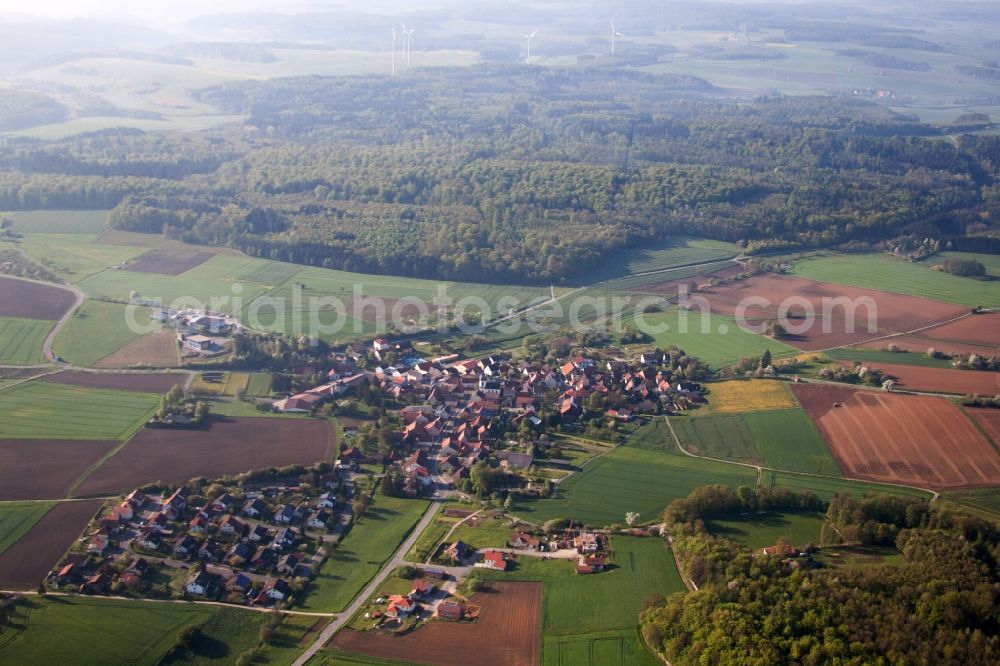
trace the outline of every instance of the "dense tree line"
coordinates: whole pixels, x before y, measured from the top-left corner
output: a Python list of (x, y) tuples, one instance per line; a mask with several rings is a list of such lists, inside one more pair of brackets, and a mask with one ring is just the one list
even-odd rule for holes
[(17, 141), (0, 158), (0, 208), (111, 208), (114, 226), (197, 242), (230, 245), (257, 256), (350, 270), (469, 280), (552, 282), (584, 275), (590, 266), (618, 250), (655, 243), (682, 232), (743, 243), (749, 252), (877, 241), (911, 233), (958, 242), (974, 232), (973, 246), (991, 234), (1000, 213), (1000, 138), (976, 136), (952, 142), (921, 138), (941, 131), (873, 104), (844, 98), (761, 98), (745, 104), (725, 99), (701, 79), (592, 68), (548, 69), (492, 65), (416, 72), (404, 78), (314, 77), (231, 83), (200, 92), (201, 99), (230, 114), (247, 114), (247, 125), (199, 133), (149, 134), (132, 130), (99, 132), (55, 142)]
[(646, 642), (676, 665), (737, 663), (746, 665), (788, 663), (809, 664), (993, 664), (1000, 658), (1000, 626), (996, 610), (1000, 601), (1000, 532), (990, 522), (929, 506), (923, 500), (872, 496), (859, 500), (835, 497), (827, 513), (842, 528), (870, 529), (898, 548), (902, 563), (830, 568), (801, 558), (786, 559), (757, 553), (727, 540), (712, 537), (698, 523), (701, 510), (712, 512), (734, 502), (734, 493), (702, 489), (664, 514), (680, 562), (702, 561), (698, 591), (650, 598), (639, 617)]

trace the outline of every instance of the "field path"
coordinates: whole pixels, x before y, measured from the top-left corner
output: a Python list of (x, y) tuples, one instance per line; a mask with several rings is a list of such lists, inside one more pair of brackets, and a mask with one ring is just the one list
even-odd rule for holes
[[(438, 541), (438, 543), (447, 542), (458, 527), (474, 517), (484, 512), (486, 509), (480, 509), (455, 523), (449, 530), (447, 534)], [(425, 564), (431, 564), (431, 561), (437, 549), (433, 549), (426, 559)]]
[(438, 505), (442, 500), (433, 500), (428, 506), (422, 518), (394, 554), (363, 590), (357, 595), (352, 603), (320, 632), (316, 639), (294, 662), (292, 666), (303, 666), (346, 625), (370, 597), (376, 593), (378, 589), (396, 568), (407, 563), (405, 555), (414, 545), (424, 531), (437, 517)]

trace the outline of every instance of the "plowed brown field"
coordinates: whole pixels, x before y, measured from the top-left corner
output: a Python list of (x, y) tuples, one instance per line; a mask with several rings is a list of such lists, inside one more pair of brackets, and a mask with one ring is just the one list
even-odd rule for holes
[(1000, 372), (995, 372), (925, 367), (908, 365), (886, 364), (874, 361), (871, 365), (896, 379), (900, 388), (921, 391), (963, 394), (979, 393), (992, 395), (1000, 393)]
[(184, 482), (196, 476), (211, 478), (253, 470), (297, 464), (310, 464), (331, 460), (336, 450), (336, 439), (331, 421), (315, 419), (243, 418), (213, 417), (210, 427), (199, 429), (144, 429), (121, 450), (94, 472), (79, 488), (77, 494), (83, 496), (125, 491), (155, 481), (174, 483)]
[(0, 439), (0, 500), (22, 500), (55, 499), (64, 497), (72, 484), (92, 466), (98, 462), (119, 443), (112, 441), (77, 441)]
[(1000, 446), (1000, 409), (986, 408), (966, 408), (968, 413), (971, 415), (987, 435), (992, 439), (994, 443)]
[(213, 252), (170, 249), (155, 249), (143, 254), (124, 269), (128, 271), (161, 274), (166, 275), (179, 275), (200, 265), (214, 256)]
[(75, 302), (75, 296), (70, 292), (56, 287), (23, 281), (0, 275), (0, 316), (47, 320), (59, 320)]
[[(795, 317), (804, 312), (804, 304), (808, 303), (816, 314), (816, 319), (810, 329), (787, 336), (783, 341), (807, 351), (858, 343), (885, 335), (905, 332), (968, 313), (968, 308), (916, 297), (904, 296), (866, 289), (823, 283), (796, 277), (769, 274), (738, 281), (697, 295), (707, 299), (716, 313), (735, 315), (741, 302), (749, 306), (744, 310), (743, 317), (751, 323), (777, 319), (780, 306), (787, 301), (789, 305), (789, 324), (794, 327), (802, 322)], [(854, 308), (854, 325), (849, 328), (844, 306), (836, 306), (836, 301), (823, 299), (841, 299), (845, 297), (854, 303), (858, 299), (869, 299), (874, 305), (873, 314), (869, 314), (869, 308), (861, 306)], [(744, 301), (751, 297), (761, 297), (768, 300), (770, 304), (762, 305)], [(870, 319), (876, 332), (869, 332)], [(831, 305), (824, 310), (824, 302)]]
[(385, 659), (395, 659), (438, 666), (534, 666), (540, 663), (542, 583), (520, 582), (491, 582), (492, 590), (477, 593), (470, 601), (481, 608), (480, 618), (473, 623), (433, 621), (402, 637), (394, 637), (347, 629), (339, 633), (328, 645), (347, 651)]
[(900, 395), (825, 385), (806, 384), (793, 386), (793, 392), (821, 430), (845, 476), (933, 488), (952, 488), (1000, 485), (1000, 456), (972, 423), (956, 406), (944, 398)]
[(0, 590), (34, 590), (56, 564), (102, 505), (102, 500), (61, 502), (48, 511), (22, 538), (0, 555)]

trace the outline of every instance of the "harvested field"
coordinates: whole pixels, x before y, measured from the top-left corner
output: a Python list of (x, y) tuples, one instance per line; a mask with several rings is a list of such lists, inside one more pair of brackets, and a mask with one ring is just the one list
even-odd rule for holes
[(933, 488), (953, 488), (995, 485), (1000, 483), (1000, 457), (990, 444), (957, 407), (946, 399), (937, 397), (909, 396), (823, 385), (795, 385), (793, 391), (803, 406), (820, 428), (845, 476)]
[(0, 316), (26, 319), (59, 320), (74, 304), (76, 299), (72, 292), (56, 287), (19, 280), (0, 275)]
[(971, 416), (987, 435), (992, 439), (994, 443), (1000, 446), (1000, 409), (982, 408), (966, 408), (967, 413)]
[(707, 399), (709, 403), (709, 409), (712, 414), (724, 414), (760, 411), (764, 410), (792, 408), (795, 404), (782, 382), (771, 380), (731, 380), (706, 385), (708, 390)]
[[(788, 318), (791, 327), (801, 324), (796, 318), (804, 312), (804, 303), (808, 302), (816, 314), (816, 320), (808, 331), (790, 331), (782, 341), (807, 351), (858, 343), (889, 334), (906, 332), (967, 313), (967, 308), (917, 297), (894, 294), (867, 289), (823, 283), (796, 277), (773, 275), (763, 275), (736, 282), (700, 293), (712, 305), (713, 311), (734, 315), (742, 301), (750, 297), (765, 298), (770, 302), (766, 305), (753, 304), (745, 310), (744, 316), (749, 324), (777, 319), (779, 308), (784, 301), (790, 303)], [(843, 306), (833, 307), (834, 299), (846, 298), (857, 303), (866, 302), (875, 304), (873, 311), (864, 306), (855, 307), (853, 333)], [(874, 324), (876, 332), (869, 332), (869, 323)]]
[(97, 388), (157, 393), (165, 393), (176, 385), (183, 386), (187, 379), (186, 375), (177, 373), (173, 374), (141, 374), (95, 373), (79, 371), (66, 371), (45, 376), (42, 380), (46, 382)]
[(108, 441), (61, 440), (0, 440), (0, 500), (23, 500), (56, 499), (64, 497), (71, 486), (78, 478), (110, 452), (120, 442)]
[(169, 275), (179, 275), (200, 265), (214, 256), (212, 252), (177, 249), (155, 249), (143, 254), (123, 269), (128, 271)]
[(393, 637), (347, 629), (338, 634), (328, 645), (347, 651), (387, 659), (404, 659), (409, 662), (433, 664), (437, 666), (465, 666), (470, 663), (486, 666), (535, 666), (540, 663), (542, 583), (521, 582), (513, 583), (495, 581), (490, 583), (491, 590), (477, 593), (470, 601), (481, 608), (480, 617), (475, 623), (457, 623), (434, 621), (402, 637)]
[(179, 363), (177, 345), (174, 333), (168, 330), (164, 330), (146, 334), (93, 364), (94, 368), (122, 368), (139, 366), (158, 367), (173, 367)]
[(17, 542), (0, 555), (0, 589), (11, 590), (34, 590), (80, 534), (102, 504), (102, 500), (59, 502)]
[(123, 491), (155, 481), (180, 483), (197, 476), (212, 478), (258, 469), (331, 460), (336, 450), (336, 440), (331, 421), (308, 419), (240, 418), (215, 417), (207, 428), (198, 429), (144, 429), (119, 452), (87, 478), (76, 493), (81, 496)]
[(871, 367), (876, 367), (895, 379), (900, 389), (963, 394), (979, 393), (992, 395), (1000, 394), (1000, 372), (934, 368), (911, 365), (901, 365), (878, 363), (873, 363)]

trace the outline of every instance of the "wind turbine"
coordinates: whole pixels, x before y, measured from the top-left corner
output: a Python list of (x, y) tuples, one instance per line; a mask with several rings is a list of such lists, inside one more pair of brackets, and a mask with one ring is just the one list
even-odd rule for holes
[(409, 69), (410, 64), (411, 42), (411, 37), (416, 28), (410, 28), (406, 33), (406, 64)]
[(616, 31), (615, 26), (613, 20), (610, 25), (611, 49), (611, 55), (614, 55), (615, 51), (615, 40), (617, 36), (625, 36), (621, 33)]
[(531, 50), (530, 50), (532, 38), (538, 33), (538, 29), (536, 29), (529, 34), (523, 34), (527, 41), (527, 53), (526, 64), (530, 65)]
[(395, 52), (397, 36), (396, 29), (393, 25), (392, 32), (392, 76), (396, 76), (396, 63)]

